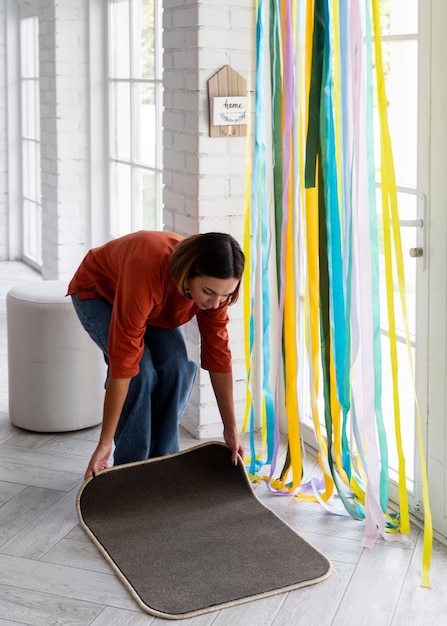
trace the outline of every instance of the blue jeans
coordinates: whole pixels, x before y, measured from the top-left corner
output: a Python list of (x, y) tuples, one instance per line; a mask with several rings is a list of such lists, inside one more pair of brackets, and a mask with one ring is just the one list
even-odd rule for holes
[[(139, 366), (141, 372), (132, 378), (115, 434), (114, 464), (118, 465), (174, 453), (179, 451), (178, 425), (191, 393), (198, 365), (189, 359), (181, 329), (166, 329), (152, 326), (148, 326), (144, 337), (145, 347)], [(77, 314), (84, 328), (102, 351), (107, 365), (109, 364), (108, 355), (108, 337), (113, 305), (103, 298), (83, 299), (79, 300), (74, 293), (72, 299)]]

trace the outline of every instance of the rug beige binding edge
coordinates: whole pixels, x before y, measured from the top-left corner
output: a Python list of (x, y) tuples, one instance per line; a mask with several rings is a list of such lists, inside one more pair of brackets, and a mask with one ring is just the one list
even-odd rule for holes
[[(306, 539), (307, 543), (328, 562), (328, 571), (322, 576), (309, 581), (305, 581), (258, 594), (227, 602), (180, 614), (172, 614), (159, 611), (149, 606), (144, 602), (106, 550), (83, 520), (80, 508), (80, 498), (85, 487), (94, 477), (90, 477), (83, 482), (78, 492), (76, 500), (76, 508), (80, 526), (89, 537), (125, 587), (141, 609), (154, 616), (166, 619), (176, 620), (190, 618), (213, 612), (284, 593), (321, 582), (330, 576), (333, 568), (330, 560)], [(169, 455), (107, 468), (100, 473), (113, 471), (128, 467), (155, 462), (159, 462), (168, 458), (178, 456), (206, 446), (217, 444), (229, 448), (226, 444), (219, 441), (209, 441)], [(295, 533), (300, 534), (288, 524), (258, 498), (254, 491), (242, 458), (239, 456), (239, 464), (242, 468), (245, 479), (253, 495), (260, 504), (272, 513)]]

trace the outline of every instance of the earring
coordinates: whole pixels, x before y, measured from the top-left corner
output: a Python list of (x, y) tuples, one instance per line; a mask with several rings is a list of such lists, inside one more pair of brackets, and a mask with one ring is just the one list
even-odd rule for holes
[(189, 289), (185, 287), (185, 292), (188, 299), (192, 300), (192, 298), (191, 293)]

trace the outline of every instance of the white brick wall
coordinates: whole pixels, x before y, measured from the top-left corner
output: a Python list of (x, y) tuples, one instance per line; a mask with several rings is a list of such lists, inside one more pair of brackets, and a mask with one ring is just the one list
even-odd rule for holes
[[(248, 80), (249, 58), (249, 32), (250, 10), (245, 0), (225, 0), (214, 3), (184, 5), (181, 0), (166, 0), (164, 4), (164, 123), (164, 183), (165, 227), (185, 235), (214, 230), (229, 232), (242, 244), (243, 227), (246, 138), (209, 138), (207, 81), (223, 67), (228, 64)], [(182, 423), (197, 437), (210, 437), (221, 436), (222, 426), (207, 372), (199, 370), (198, 381)], [(235, 398), (238, 418), (242, 422), (245, 406), (245, 368), (243, 344), (243, 321), (242, 304), (238, 303), (231, 311), (230, 335), (234, 364)], [(199, 336), (195, 324), (190, 324), (184, 330), (190, 354), (195, 360), (199, 359)]]
[(39, 9), (42, 149), (41, 147), (42, 167), (43, 246), (43, 278), (69, 278), (89, 246), (90, 216), (89, 138), (88, 71), (88, 0), (40, 0)]

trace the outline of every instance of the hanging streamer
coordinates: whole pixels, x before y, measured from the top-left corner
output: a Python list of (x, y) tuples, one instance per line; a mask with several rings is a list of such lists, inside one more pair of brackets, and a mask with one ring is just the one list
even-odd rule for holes
[[(244, 428), (250, 431), (249, 473), (257, 480), (261, 474), (273, 492), (318, 502), (330, 511), (366, 521), (362, 545), (372, 547), (378, 536), (399, 541), (410, 531), (404, 454), (401, 433), (395, 317), (393, 259), (395, 263), (411, 370), (412, 366), (405, 298), (405, 287), (395, 178), (388, 121), (381, 47), (379, 0), (340, 2), (336, 0), (269, 0), (268, 6), (259, 0), (256, 4), (256, 49), (253, 148), (247, 143), (247, 181), (244, 250), (248, 259), (244, 287), (245, 351), (247, 366), (247, 404)], [(398, 450), (399, 514), (389, 511), (388, 445), (382, 408), (382, 350), (380, 340), (380, 297), (379, 240), (383, 234), (386, 294), (393, 393), (395, 442)], [(323, 478), (303, 482), (304, 447), (301, 429), (302, 412), (309, 409), (318, 446), (318, 461)], [(425, 519), (422, 585), (428, 587), (432, 532), (419, 412), (416, 399)], [(379, 225), (375, 191), (375, 154), (381, 152), (383, 222)], [(280, 433), (278, 416), (286, 414), (287, 455), (277, 476)], [(374, 83), (377, 87), (380, 136), (380, 146), (375, 146), (373, 127)], [(276, 336), (278, 371), (272, 371), (271, 336)], [(307, 376), (308, 404), (297, 382)], [(255, 435), (260, 426), (262, 434), (261, 452), (256, 448)], [(276, 307), (277, 329), (272, 328), (271, 310)], [(267, 172), (267, 150), (271, 150), (272, 172)], [(300, 337), (304, 337), (306, 355), (300, 349)], [(255, 371), (260, 400), (254, 390)], [(271, 106), (265, 103), (266, 84)]]

